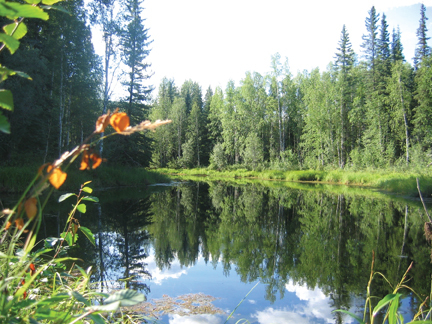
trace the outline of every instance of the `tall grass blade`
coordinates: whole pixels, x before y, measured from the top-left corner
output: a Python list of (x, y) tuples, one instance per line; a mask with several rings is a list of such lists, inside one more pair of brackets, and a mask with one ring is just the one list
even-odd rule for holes
[(339, 309), (340, 310), (335, 310), (332, 312), (339, 312), (344, 313), (348, 315), (353, 318), (361, 324), (366, 324), (360, 317), (348, 311)]
[(227, 323), (229, 319), (230, 319), (237, 309), (243, 302), (247, 297), (254, 289), (259, 283), (258, 281), (244, 297), (235, 308), (230, 314), (224, 323), (225, 324)]
[(375, 317), (378, 312), (387, 305), (391, 302), (397, 299), (398, 302), (400, 295), (402, 294), (388, 294), (382, 299), (381, 299), (375, 307), (373, 311), (372, 316)]
[(397, 324), (398, 318), (398, 317), (399, 297), (402, 295), (398, 294), (397, 294), (391, 304), (389, 308), (389, 311), (388, 316), (389, 324)]

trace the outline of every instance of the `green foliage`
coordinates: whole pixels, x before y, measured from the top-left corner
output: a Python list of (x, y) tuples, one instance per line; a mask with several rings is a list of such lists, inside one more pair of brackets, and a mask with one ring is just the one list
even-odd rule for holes
[[(42, 1), (35, 1), (27, 0), (27, 4), (5, 1), (0, 2), (0, 15), (14, 22), (3, 26), (3, 32), (0, 33), (0, 43), (4, 44), (0, 48), (0, 54), (6, 47), (12, 55), (19, 47), (21, 38), (25, 36), (27, 32), (27, 27), (24, 22), (24, 18), (36, 18), (46, 20), (50, 17), (48, 15), (40, 6), (36, 6)], [(14, 104), (11, 91), (3, 89), (0, 89), (0, 107), (7, 110), (12, 111), (14, 110)], [(30, 77), (24, 73), (11, 70), (0, 64), (0, 83), (5, 81), (9, 76), (16, 75), (30, 79)], [(0, 131), (4, 133), (10, 134), (10, 126), (6, 118), (0, 110)], [(41, 3), (46, 4), (53, 1), (46, 0)], [(58, 2), (63, 0), (58, 0)]]
[(214, 147), (213, 146), (213, 151), (210, 157), (210, 168), (220, 169), (221, 170), (225, 168), (227, 164), (227, 159), (225, 155), (223, 145), (220, 143), (216, 143)]
[[(103, 315), (107, 312), (114, 312), (123, 306), (131, 306), (146, 300), (144, 295), (131, 290), (122, 290), (110, 295), (94, 291), (90, 283), (91, 268), (85, 270), (74, 264), (67, 271), (66, 262), (78, 260), (66, 256), (69, 249), (77, 244), (78, 230), (86, 236), (94, 246), (94, 236), (89, 229), (79, 224), (78, 220), (74, 217), (77, 210), (83, 213), (85, 205), (80, 201), (87, 199), (94, 202), (98, 201), (96, 197), (81, 195), (92, 191), (85, 182), (81, 187), (78, 194), (70, 193), (62, 195), (59, 199), (59, 203), (73, 196), (77, 197), (77, 202), (69, 215), (65, 230), (60, 234), (60, 238), (46, 238), (39, 249), (35, 249), (35, 239), (42, 220), (42, 215), (40, 207), (34, 219), (30, 215), (27, 207), (29, 199), (25, 202), (26, 208), (25, 212), (30, 219), (11, 229), (10, 224), (14, 219), (22, 219), (22, 211), (16, 207), (22, 205), (24, 196), (13, 210), (17, 215), (13, 213), (5, 214), (7, 218), (0, 230), (2, 234), (1, 245), (2, 246), (0, 268), (3, 275), (0, 280), (0, 287), (3, 292), (0, 297), (0, 320), (5, 323), (26, 322), (41, 322), (71, 323), (79, 319), (91, 320), (96, 323), (106, 323), (111, 322)], [(27, 228), (31, 228), (23, 248), (18, 247), (22, 236)]]

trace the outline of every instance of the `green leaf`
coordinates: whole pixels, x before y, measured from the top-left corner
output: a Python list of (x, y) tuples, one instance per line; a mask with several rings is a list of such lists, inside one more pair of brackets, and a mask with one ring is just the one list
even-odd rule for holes
[(89, 317), (95, 322), (93, 323), (100, 324), (106, 324), (105, 320), (98, 314), (91, 314), (87, 317)]
[(46, 5), (52, 5), (59, 2), (64, 1), (62, 0), (42, 0), (42, 3)]
[(84, 204), (80, 204), (77, 206), (77, 210), (82, 213), (86, 213), (86, 205)]
[(398, 313), (399, 301), (399, 297), (402, 295), (400, 294), (396, 294), (396, 296), (392, 302), (389, 308), (388, 314), (389, 324), (397, 324), (398, 317)]
[[(3, 29), (7, 35), (11, 36), (18, 40), (25, 36), (28, 30), (27, 31), (27, 26), (22, 22), (18, 24), (16, 23), (12, 23), (7, 25), (3, 27)], [(12, 36), (12, 32), (14, 32), (13, 34)]]
[(131, 306), (132, 306), (141, 302), (145, 301), (146, 299), (145, 295), (136, 291), (129, 289), (122, 289), (124, 290), (117, 291), (112, 294), (105, 300), (105, 304), (120, 302), (120, 306), (124, 307)]
[(4, 43), (6, 47), (7, 47), (11, 54), (14, 54), (15, 52), (18, 48), (20, 44), (20, 42), (16, 39), (13, 37), (3, 33), (0, 33), (0, 42)]
[(59, 197), (58, 201), (59, 203), (63, 201), (72, 196), (77, 196), (73, 193), (66, 193), (68, 194), (64, 194)]
[(88, 181), (82, 184), (82, 186), (85, 186), (93, 181), (90, 181), (92, 180)]
[(83, 191), (90, 194), (91, 192), (92, 194), (93, 189), (89, 187), (83, 187), (82, 190)]
[(42, 1), (40, 0), (25, 0), (27, 3), (32, 4), (38, 4)]
[(44, 308), (51, 305), (56, 305), (61, 301), (66, 300), (64, 299), (69, 299), (70, 297), (68, 293), (60, 293), (55, 295), (50, 298), (45, 299), (41, 300), (38, 304), (39, 305), (37, 306), (42, 308), (42, 312), (46, 311)]
[(13, 111), (14, 107), (12, 94), (10, 90), (0, 89), (0, 107), (1, 107), (7, 110)]
[(95, 202), (99, 202), (99, 199), (97, 197), (91, 196), (86, 196), (82, 198), (82, 200)]
[(381, 300), (378, 303), (375, 307), (373, 311), (372, 316), (375, 317), (378, 312), (396, 298), (399, 298), (400, 294), (388, 294)]
[(419, 323), (432, 324), (432, 320), (427, 320), (423, 321), (412, 321), (406, 324), (413, 324), (417, 323), (417, 324)]
[(71, 15), (71, 13), (69, 11), (62, 7), (58, 6), (42, 5), (40, 5), (40, 7), (46, 10), (56, 10), (64, 13), (67, 14)]
[(90, 306), (90, 304), (88, 300), (82, 296), (79, 292), (73, 291), (72, 290), (71, 294), (74, 298), (80, 302), (84, 303), (86, 306)]
[(332, 312), (339, 312), (344, 313), (350, 316), (356, 320), (361, 324), (365, 324), (365, 323), (361, 318), (354, 314), (348, 311), (344, 310), (335, 310)]
[(18, 76), (31, 80), (33, 79), (27, 74), (27, 73), (19, 71), (14, 71)]
[(0, 112), (0, 131), (7, 134), (10, 134), (10, 125), (6, 117), (6, 116), (3, 115), (1, 111)]
[(95, 240), (94, 235), (91, 231), (91, 230), (86, 227), (80, 226), (79, 228), (83, 234), (87, 237), (90, 242), (95, 246)]
[[(69, 232), (65, 233), (64, 231), (60, 236), (66, 241), (69, 246), (73, 246), (73, 237), (71, 233)], [(77, 237), (77, 235), (74, 236)]]
[(120, 306), (120, 301), (118, 301), (105, 305), (94, 305), (90, 307), (86, 308), (86, 309), (90, 310), (103, 311), (110, 312), (117, 311)]
[(14, 2), (0, 2), (0, 16), (5, 16), (10, 19), (13, 20), (17, 19), (21, 17), (26, 18), (37, 18), (45, 20), (48, 20), (49, 15), (40, 8), (29, 4), (22, 4)]

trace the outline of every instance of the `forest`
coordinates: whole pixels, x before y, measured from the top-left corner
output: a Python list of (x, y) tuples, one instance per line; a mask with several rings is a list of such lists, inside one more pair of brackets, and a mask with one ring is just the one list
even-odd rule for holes
[[(418, 41), (412, 66), (403, 53), (402, 34), (398, 27), (390, 30), (385, 13), (378, 13), (373, 6), (367, 14), (361, 54), (353, 51), (348, 31), (343, 25), (333, 60), (323, 72), (318, 68), (293, 75), (284, 59), (277, 53), (270, 58), (271, 72), (266, 75), (248, 71), (238, 85), (229, 80), (225, 89), (208, 87), (204, 94), (199, 82), (189, 80), (177, 87), (174, 79), (164, 78), (157, 88), (152, 84), (149, 58), (152, 40), (144, 17), (143, 0), (94, 0), (85, 5), (84, 1), (76, 0), (63, 3), (64, 11), (51, 11), (49, 21), (28, 20), (28, 34), (21, 41), (20, 49), (13, 55), (3, 51), (0, 64), (28, 73), (33, 80), (12, 76), (2, 86), (13, 91), (15, 111), (2, 111), (10, 123), (10, 134), (0, 133), (0, 158), (3, 165), (41, 164), (78, 144), (94, 130), (94, 122), (98, 116), (118, 107), (130, 116), (132, 125), (143, 119), (157, 120), (171, 119), (172, 123), (150, 133), (113, 138), (97, 147), (109, 164), (120, 165), (182, 168), (207, 167), (218, 169), (244, 167), (251, 169), (349, 169), (425, 168), (429, 163), (432, 140), (432, 64), (431, 49), (428, 45), (426, 8), (421, 4), (417, 34)], [(98, 26), (103, 31), (104, 57), (96, 56), (91, 41), (91, 26)], [(119, 77), (126, 96), (118, 100), (112, 100), (112, 85)]]

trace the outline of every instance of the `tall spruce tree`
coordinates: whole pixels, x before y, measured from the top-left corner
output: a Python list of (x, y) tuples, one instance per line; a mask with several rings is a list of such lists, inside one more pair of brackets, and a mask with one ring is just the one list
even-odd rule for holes
[(367, 32), (362, 38), (364, 43), (361, 46), (363, 49), (366, 60), (368, 67), (371, 71), (370, 75), (373, 86), (375, 85), (376, 69), (376, 63), (378, 55), (378, 27), (379, 15), (376, 11), (374, 5), (369, 12), (369, 16), (365, 19), (365, 24)]
[(354, 56), (355, 56), (345, 25), (343, 27), (341, 34), (341, 38), (339, 42), (338, 52), (336, 54), (336, 60), (335, 64), (338, 70), (338, 85), (340, 113), (341, 126), (340, 137), (340, 154), (339, 165), (342, 169), (345, 166), (348, 153), (348, 145), (347, 145), (349, 125), (348, 113), (352, 105), (353, 83), (351, 74), (351, 70), (354, 64)]
[(417, 46), (415, 51), (414, 64), (415, 68), (417, 69), (419, 65), (422, 61), (424, 57), (431, 55), (431, 48), (427, 45), (427, 41), (431, 38), (426, 36), (428, 30), (425, 22), (429, 19), (426, 16), (426, 8), (424, 4), (421, 4), (420, 13), (421, 16), (419, 22), (419, 26), (416, 33), (418, 40)]
[(391, 54), (392, 60), (394, 62), (401, 61), (399, 60), (405, 61), (405, 58), (403, 54), (403, 48), (401, 40), (401, 33), (398, 25), (397, 31), (396, 32), (394, 28), (392, 34), (391, 50)]
[[(149, 38), (148, 31), (144, 26), (144, 22), (142, 18), (142, 0), (128, 0), (124, 3), (123, 12), (123, 26), (119, 31), (120, 57), (125, 67), (124, 71), (125, 75), (122, 84), (126, 89), (128, 95), (122, 101), (120, 105), (126, 112), (131, 120), (132, 125), (148, 118), (148, 113), (150, 94), (154, 87), (148, 81), (152, 75), (148, 70), (150, 66), (147, 60), (150, 51), (149, 46), (152, 42)], [(110, 161), (125, 164), (129, 164), (137, 166), (148, 166), (150, 159), (150, 145), (148, 137), (143, 133), (136, 133), (129, 137), (123, 137), (117, 138), (111, 142), (107, 148), (107, 156)]]
[(121, 53), (122, 61), (127, 67), (127, 75), (123, 85), (127, 87), (128, 96), (127, 97), (127, 112), (130, 117), (135, 117), (142, 118), (143, 112), (139, 105), (147, 102), (151, 91), (153, 90), (153, 86), (144, 83), (153, 75), (148, 70), (150, 65), (147, 61), (150, 50), (149, 46), (152, 42), (148, 34), (148, 30), (144, 26), (144, 22), (141, 17), (142, 13), (142, 5), (143, 1), (139, 0), (129, 0), (124, 3), (125, 9), (125, 17), (126, 27), (121, 32), (120, 37)]

